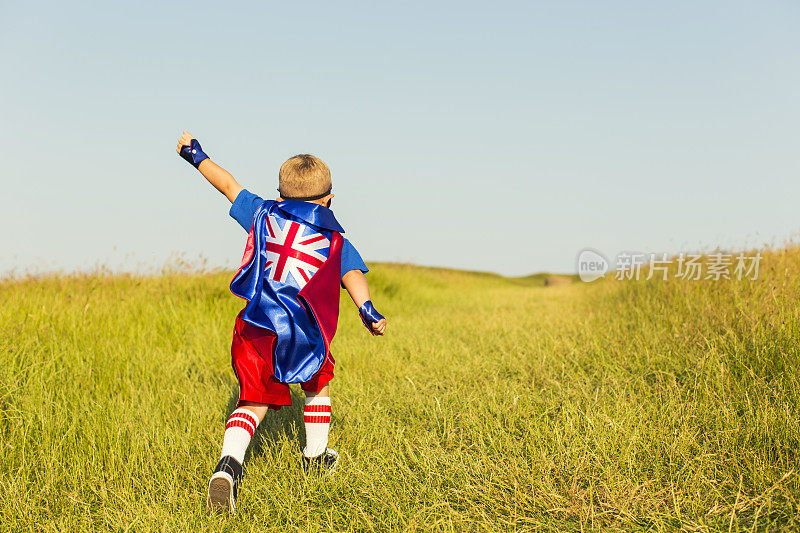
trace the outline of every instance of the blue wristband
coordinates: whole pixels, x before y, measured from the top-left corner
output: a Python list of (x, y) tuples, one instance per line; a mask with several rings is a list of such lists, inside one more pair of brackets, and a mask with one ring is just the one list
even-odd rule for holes
[(372, 328), (372, 324), (376, 323), (384, 318), (375, 308), (370, 299), (359, 308), (360, 317), (366, 328), (374, 335), (376, 335)]
[(192, 139), (189, 146), (183, 146), (180, 152), (180, 156), (196, 168), (197, 168), (202, 161), (209, 158), (207, 154), (204, 153), (199, 143), (196, 139)]

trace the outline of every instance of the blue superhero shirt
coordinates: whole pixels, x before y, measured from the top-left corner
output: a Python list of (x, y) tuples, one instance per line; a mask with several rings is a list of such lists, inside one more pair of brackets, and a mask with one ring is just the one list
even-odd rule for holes
[[(230, 209), (229, 213), (231, 217), (235, 219), (246, 232), (249, 232), (252, 226), (255, 213), (258, 208), (265, 200), (245, 189), (243, 189), (237, 196)], [(366, 274), (369, 271), (361, 256), (348, 239), (344, 238), (341, 253), (341, 276), (352, 270), (359, 270)]]

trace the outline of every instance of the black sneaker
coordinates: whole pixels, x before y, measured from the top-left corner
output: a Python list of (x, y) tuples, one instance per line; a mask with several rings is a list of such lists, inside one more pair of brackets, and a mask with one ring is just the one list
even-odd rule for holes
[(225, 456), (219, 461), (211, 478), (209, 484), (207, 502), (207, 507), (208, 511), (220, 514), (228, 512), (232, 513), (236, 513), (235, 504), (237, 494), (238, 486), (242, 476), (242, 466), (237, 460), (230, 456)]
[(328, 448), (321, 454), (312, 458), (306, 457), (304, 454), (302, 459), (304, 469), (308, 472), (314, 472), (327, 471), (329, 474), (333, 472), (338, 464), (339, 454), (333, 449)]

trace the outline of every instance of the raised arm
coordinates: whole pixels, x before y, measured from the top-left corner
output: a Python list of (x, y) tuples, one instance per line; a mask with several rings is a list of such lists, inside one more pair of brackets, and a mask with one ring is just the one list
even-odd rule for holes
[(232, 204), (237, 196), (244, 189), (230, 173), (212, 161), (203, 151), (198, 141), (186, 131), (183, 132), (176, 149), (179, 155), (199, 170), (202, 175), (207, 179), (209, 183), (228, 198)]
[(342, 284), (349, 294), (357, 307), (359, 307), (359, 313), (365, 326), (368, 328), (373, 335), (385, 335), (387, 321), (374, 307), (371, 301), (368, 283), (366, 278), (362, 271), (357, 269), (347, 272), (342, 278)]

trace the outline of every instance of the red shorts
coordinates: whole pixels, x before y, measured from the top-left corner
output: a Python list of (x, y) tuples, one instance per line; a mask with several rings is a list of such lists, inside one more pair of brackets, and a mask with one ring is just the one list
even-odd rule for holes
[[(276, 337), (275, 333), (253, 326), (241, 319), (241, 311), (235, 322), (231, 351), (232, 355), (232, 366), (237, 377), (240, 391), (238, 405), (244, 402), (254, 402), (269, 405), (277, 410), (282, 406), (292, 404), (289, 385), (278, 381), (274, 378), (273, 361), (273, 348)], [(335, 361), (329, 353), (318, 372), (308, 381), (301, 384), (303, 391), (316, 392), (322, 389), (334, 376), (333, 372)]]

